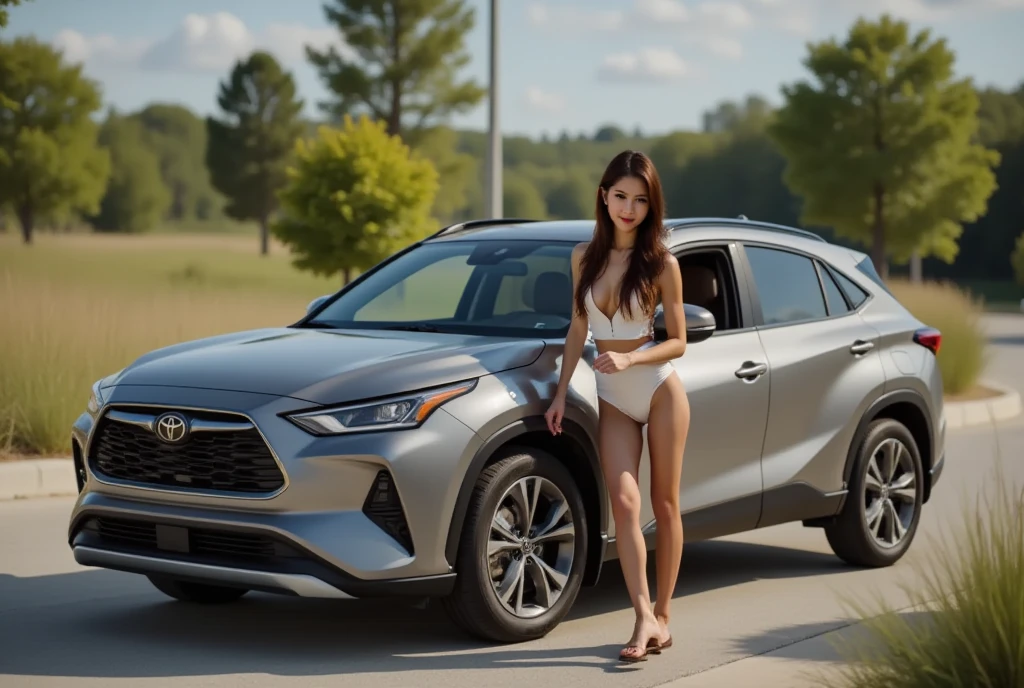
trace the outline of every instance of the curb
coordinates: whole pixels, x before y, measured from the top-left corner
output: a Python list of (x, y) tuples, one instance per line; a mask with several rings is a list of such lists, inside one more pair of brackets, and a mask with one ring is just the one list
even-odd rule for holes
[(1016, 417), (1022, 412), (1021, 396), (1018, 391), (986, 380), (980, 380), (978, 384), (1001, 393), (997, 396), (986, 399), (958, 402), (948, 402), (944, 404), (944, 414), (948, 429), (953, 429), (983, 425)]
[(38, 497), (72, 496), (77, 494), (77, 483), (72, 459), (68, 457), (10, 461), (0, 463), (0, 501)]
[[(64, 497), (77, 495), (77, 484), (72, 459), (68, 458), (51, 458), (0, 462), (0, 501), (44, 497)], [(1000, 392), (998, 396), (987, 399), (961, 402), (948, 402), (944, 404), (944, 414), (948, 429), (954, 429), (988, 424), (1015, 417), (1023, 411), (1020, 392), (988, 381), (979, 381), (981, 385)]]

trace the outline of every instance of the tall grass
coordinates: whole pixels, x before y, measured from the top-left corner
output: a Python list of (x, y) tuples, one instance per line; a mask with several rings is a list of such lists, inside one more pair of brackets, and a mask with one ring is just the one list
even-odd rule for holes
[(987, 341), (979, 320), (984, 312), (982, 303), (968, 292), (951, 283), (926, 282), (917, 285), (904, 280), (891, 280), (888, 285), (899, 301), (921, 321), (941, 331), (942, 343), (938, 356), (938, 364), (942, 374), (946, 393), (954, 395), (967, 391), (976, 383), (987, 362)]
[(337, 284), (296, 272), (284, 257), (264, 258), (238, 250), (231, 237), (214, 241), (198, 238), (185, 241), (167, 236), (123, 241), (115, 238), (53, 237), (26, 248), (12, 240), (0, 239), (0, 454), (16, 453), (62, 455), (69, 453), (70, 426), (84, 408), (92, 382), (123, 367), (143, 353), (176, 342), (244, 329), (284, 325), (298, 320), (311, 297), (334, 290)]
[(850, 662), (836, 674), (830, 673), (823, 683), (831, 688), (1013, 688), (1024, 686), (1024, 492), (1005, 477), (998, 465), (990, 493), (984, 489), (972, 500), (965, 500), (961, 527), (947, 540), (930, 544), (932, 555), (916, 565), (920, 579), (904, 588), (912, 605), (929, 611), (927, 621), (910, 620), (889, 605), (877, 604), (874, 609), (849, 601), (848, 605), (864, 620), (866, 635), (837, 649)]

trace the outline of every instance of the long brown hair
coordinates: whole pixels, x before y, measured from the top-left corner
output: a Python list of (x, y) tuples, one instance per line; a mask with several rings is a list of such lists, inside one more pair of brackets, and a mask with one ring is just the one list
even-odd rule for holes
[(608, 165), (600, 182), (596, 197), (596, 225), (594, 235), (581, 260), (579, 279), (574, 296), (575, 312), (586, 313), (585, 294), (605, 268), (610, 252), (614, 246), (614, 225), (603, 199), (603, 192), (607, 192), (615, 183), (626, 177), (634, 177), (645, 182), (647, 186), (648, 212), (642, 223), (637, 226), (634, 246), (620, 287), (619, 304), (628, 316), (632, 316), (632, 296), (636, 293), (643, 312), (652, 313), (658, 301), (657, 281), (663, 268), (665, 255), (664, 202), (660, 178), (651, 160), (641, 152), (626, 150), (614, 157)]

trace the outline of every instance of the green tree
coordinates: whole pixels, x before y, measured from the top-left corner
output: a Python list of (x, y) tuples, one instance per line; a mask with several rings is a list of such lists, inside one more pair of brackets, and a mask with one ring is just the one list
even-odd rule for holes
[(269, 250), (269, 220), (278, 207), (276, 193), (286, 182), (286, 170), (288, 159), (296, 141), (305, 132), (305, 126), (299, 118), (304, 102), (296, 98), (296, 88), (293, 79), (269, 53), (256, 51), (247, 60), (236, 63), (227, 81), (220, 84), (218, 103), (226, 115), (224, 119), (207, 118), (208, 137), (206, 159), (213, 185), (229, 199), (224, 212), (233, 219), (258, 221), (261, 231), (261, 254), (266, 255)]
[(288, 169), (288, 183), (279, 194), (283, 211), (272, 227), (274, 234), (291, 247), (296, 256), (294, 266), (324, 277), (342, 273), (345, 285), (350, 281), (353, 270), (366, 270), (401, 248), (424, 237), (437, 226), (430, 213), (438, 187), (437, 172), (430, 161), (414, 154), (400, 137), (389, 135), (383, 122), (371, 120), (365, 115), (356, 120), (345, 114), (341, 128), (321, 127), (317, 138), (297, 141), (294, 165)]
[(503, 202), (504, 216), (512, 218), (546, 219), (548, 214), (547, 206), (544, 198), (529, 177), (511, 170), (503, 176)]
[(208, 138), (206, 126), (203, 119), (184, 106), (166, 103), (153, 103), (131, 116), (142, 124), (142, 142), (157, 155), (162, 180), (171, 194), (171, 201), (166, 211), (167, 217), (172, 220), (208, 219), (218, 212), (223, 202), (212, 186), (205, 158)]
[(904, 263), (914, 250), (951, 262), (955, 257), (963, 222), (971, 222), (983, 215), (996, 183), (992, 168), (999, 164), (998, 154), (972, 142), (978, 126), (978, 97), (969, 80), (952, 80), (954, 56), (943, 40), (932, 40), (927, 29), (910, 38), (907, 24), (884, 15), (879, 22), (857, 21), (842, 45), (832, 40), (812, 45), (804, 64), (819, 81), (816, 85), (803, 81), (783, 89), (786, 102), (768, 129), (788, 160), (784, 179), (792, 191), (803, 197), (803, 222), (834, 227), (837, 234), (869, 245), (873, 263), (880, 274), (887, 277), (889, 257)]
[(0, 117), (0, 207), (10, 206), (18, 217), (25, 243), (31, 243), (36, 218), (47, 215), (66, 216), (76, 212), (85, 214), (96, 213), (106, 187), (110, 168), (109, 153), (97, 144), (98, 127), (90, 116), (101, 107), (99, 86), (82, 76), (80, 65), (66, 65), (60, 52), (29, 37), (0, 43), (0, 91), (6, 103), (0, 105), (6, 111)]
[(1011, 257), (1011, 262), (1013, 266), (1016, 280), (1019, 285), (1024, 286), (1024, 232), (1018, 238), (1015, 245), (1015, 249)]
[(544, 199), (547, 211), (553, 219), (581, 219), (593, 217), (596, 204), (598, 180), (592, 180), (585, 169), (578, 167), (565, 170), (563, 178), (546, 187)]
[(161, 178), (160, 160), (156, 153), (145, 145), (143, 127), (137, 119), (121, 117), (112, 114), (100, 131), (99, 142), (110, 151), (112, 166), (111, 177), (97, 215), (88, 219), (97, 230), (105, 231), (138, 233), (152, 229), (161, 221), (171, 202), (171, 194)]
[(4, 28), (7, 26), (9, 15), (6, 7), (13, 6), (17, 6), (21, 4), (21, 0), (0, 0), (0, 28)]
[(448, 126), (440, 126), (424, 131), (417, 137), (418, 141), (414, 148), (415, 152), (430, 160), (439, 174), (439, 188), (434, 201), (432, 213), (435, 218), (446, 224), (456, 221), (470, 204), (470, 196), (474, 182), (479, 186), (480, 162), (472, 156), (457, 149), (458, 134)]
[(335, 26), (354, 55), (342, 54), (333, 47), (322, 52), (306, 46), (307, 56), (334, 98), (319, 105), (322, 109), (336, 118), (346, 114), (365, 114), (385, 122), (388, 134), (408, 135), (443, 122), (449, 115), (470, 110), (482, 100), (487, 92), (472, 79), (457, 81), (457, 72), (470, 62), (465, 47), (465, 37), (475, 24), (475, 11), (462, 0), (328, 0), (323, 7), (327, 21)]

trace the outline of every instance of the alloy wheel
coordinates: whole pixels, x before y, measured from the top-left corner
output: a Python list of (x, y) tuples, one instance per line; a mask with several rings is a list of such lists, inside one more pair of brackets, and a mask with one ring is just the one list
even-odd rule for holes
[(557, 602), (567, 584), (575, 556), (575, 528), (568, 500), (553, 482), (538, 476), (528, 476), (518, 480), (503, 493), (493, 514), (487, 546), (487, 560), (492, 590), (503, 607), (518, 618), (534, 618), (546, 612)]
[(864, 482), (863, 516), (869, 532), (877, 545), (886, 548), (895, 547), (903, 540), (912, 522), (917, 508), (916, 480), (913, 457), (907, 447), (898, 439), (890, 438), (882, 442), (874, 451), (868, 460)]

